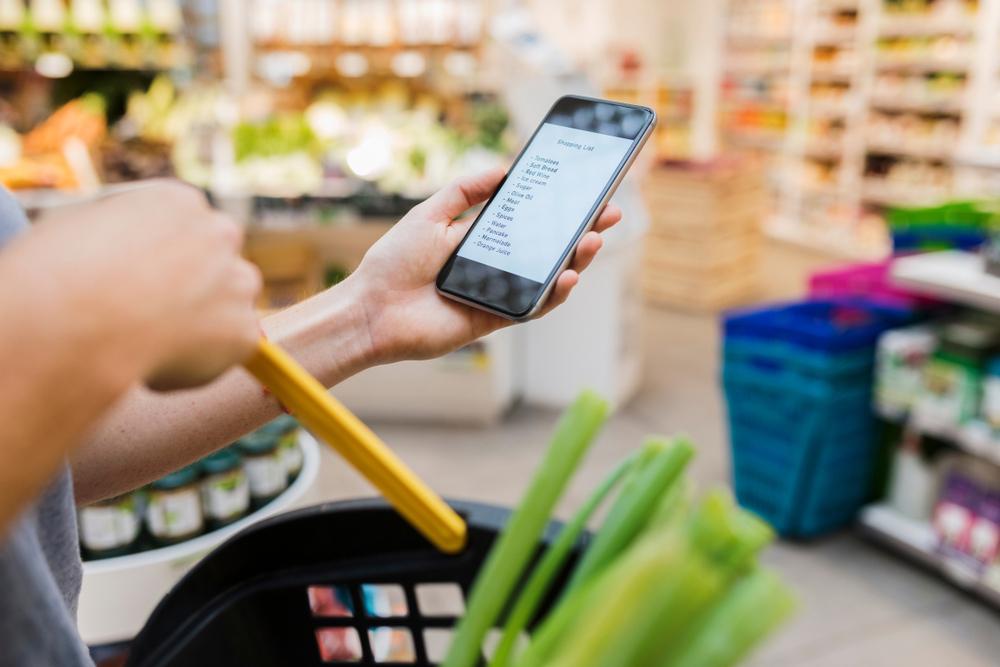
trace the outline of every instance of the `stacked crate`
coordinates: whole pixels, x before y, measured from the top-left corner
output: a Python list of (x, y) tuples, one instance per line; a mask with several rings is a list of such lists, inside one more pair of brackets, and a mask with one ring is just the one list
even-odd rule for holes
[(710, 163), (672, 163), (660, 165), (650, 171), (644, 182), (644, 193), (652, 219), (646, 242), (643, 276), (644, 293), (650, 303), (697, 311), (713, 311), (744, 302), (752, 294), (757, 281), (761, 226), (765, 210), (765, 195), (761, 171), (748, 162), (714, 162)]
[(811, 300), (731, 314), (724, 321), (723, 382), (727, 402), (735, 493), (741, 504), (767, 520), (783, 536), (812, 537), (850, 522), (870, 495), (877, 454), (871, 399), (875, 345), (881, 332), (907, 323), (910, 312), (847, 300)]

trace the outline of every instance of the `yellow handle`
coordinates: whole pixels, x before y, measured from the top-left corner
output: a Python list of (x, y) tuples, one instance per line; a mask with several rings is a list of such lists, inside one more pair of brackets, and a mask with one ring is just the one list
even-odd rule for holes
[(244, 366), (318, 438), (332, 447), (379, 490), (390, 503), (418, 530), (444, 553), (457, 553), (465, 547), (467, 527), (461, 517), (424, 483), (358, 418), (327, 392), (326, 388), (281, 348), (262, 338), (257, 350)]

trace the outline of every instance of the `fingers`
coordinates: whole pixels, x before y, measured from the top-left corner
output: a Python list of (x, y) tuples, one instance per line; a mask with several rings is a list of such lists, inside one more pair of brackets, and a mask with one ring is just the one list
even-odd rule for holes
[(498, 168), (480, 174), (459, 179), (440, 190), (420, 205), (425, 208), (425, 213), (435, 221), (450, 221), (471, 207), (484, 201), (489, 198), (499, 185), (505, 174), (503, 169)]
[(602, 236), (593, 230), (584, 235), (579, 243), (575, 252), (571, 268), (578, 273), (584, 271), (591, 263), (603, 244)]
[(243, 247), (244, 231), (243, 227), (230, 216), (219, 212), (215, 212), (210, 214), (209, 220), (200, 223), (211, 225), (224, 241), (226, 247), (238, 251)]
[(579, 283), (579, 274), (574, 270), (570, 269), (562, 273), (557, 279), (556, 284), (545, 305), (539, 315), (542, 316), (548, 313), (562, 304), (567, 300), (572, 290)]
[(609, 229), (622, 220), (622, 211), (616, 204), (608, 204), (604, 209), (595, 224), (593, 229), (597, 232), (603, 232)]

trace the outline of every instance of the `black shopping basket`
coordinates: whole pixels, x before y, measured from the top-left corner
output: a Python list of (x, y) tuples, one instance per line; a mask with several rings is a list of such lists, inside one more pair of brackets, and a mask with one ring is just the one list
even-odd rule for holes
[[(159, 604), (131, 647), (129, 667), (306, 667), (336, 664), (430, 666), (440, 661), (472, 583), (510, 512), (503, 508), (457, 501), (451, 504), (469, 522), (468, 548), (457, 556), (440, 554), (382, 500), (361, 500), (320, 505), (271, 518), (241, 531), (197, 564)], [(565, 582), (565, 571), (539, 613), (543, 614)], [(551, 539), (559, 527), (553, 524), (545, 540)]]

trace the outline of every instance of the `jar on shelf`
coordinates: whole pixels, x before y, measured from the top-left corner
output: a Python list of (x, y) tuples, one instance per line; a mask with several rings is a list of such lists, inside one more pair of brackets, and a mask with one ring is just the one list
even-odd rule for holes
[(192, 465), (181, 469), (150, 484), (146, 520), (147, 527), (154, 540), (161, 546), (178, 543), (195, 537), (203, 532), (204, 525), (199, 484), (199, 472), (197, 466)]
[(85, 554), (90, 558), (95, 559), (124, 555), (131, 552), (137, 541), (141, 530), (142, 518), (140, 495), (136, 493), (128, 493), (78, 509), (78, 521), (81, 545)]
[(288, 486), (288, 479), (276, 438), (267, 433), (255, 432), (238, 441), (237, 445), (243, 460), (248, 480), (252, 506), (257, 507), (263, 506), (281, 494)]
[(268, 434), (277, 439), (279, 452), (285, 468), (286, 474), (290, 484), (299, 474), (303, 466), (303, 454), (298, 441), (299, 424), (295, 418), (288, 415), (283, 415), (263, 426), (258, 432)]
[(233, 447), (227, 447), (201, 459), (200, 464), (203, 475), (200, 485), (201, 501), (204, 518), (210, 528), (218, 528), (234, 522), (245, 516), (250, 511), (250, 496), (248, 480), (239, 452)]

